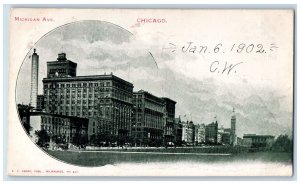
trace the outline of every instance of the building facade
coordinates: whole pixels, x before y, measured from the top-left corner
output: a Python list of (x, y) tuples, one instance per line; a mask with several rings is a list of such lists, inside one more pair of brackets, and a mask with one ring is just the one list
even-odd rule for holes
[(176, 102), (173, 100), (169, 98), (163, 97), (162, 99), (164, 103), (164, 114), (165, 112), (164, 119), (164, 135), (165, 143), (174, 142), (175, 140), (175, 108)]
[(194, 121), (187, 121), (182, 123), (182, 141), (186, 143), (188, 145), (194, 145), (195, 139), (195, 126), (193, 122)]
[(224, 132), (222, 135), (222, 143), (226, 145), (230, 145), (232, 143), (231, 140), (232, 139), (231, 134), (231, 129), (230, 128), (226, 128), (225, 127)]
[(37, 95), (37, 108), (36, 106), (37, 111), (42, 111), (44, 108), (44, 95)]
[(133, 93), (133, 109), (132, 132), (132, 137), (133, 135), (135, 145), (142, 146), (147, 146), (162, 145), (165, 128), (165, 104), (162, 99), (142, 90)]
[(88, 133), (89, 137), (93, 135), (105, 134), (119, 136), (130, 136), (131, 132), (132, 99), (133, 85), (126, 81), (113, 75), (76, 76), (76, 70), (77, 64), (66, 59), (66, 55), (64, 53), (58, 55), (58, 61), (47, 62), (47, 78), (43, 78), (44, 104), (46, 113), (85, 118), (89, 119)]
[(257, 148), (261, 147), (266, 148), (270, 148), (274, 142), (274, 139), (275, 137), (271, 135), (263, 135), (249, 134), (245, 134), (243, 137), (242, 145), (248, 147), (252, 147)]
[[(45, 130), (53, 141), (53, 142), (66, 143), (78, 143), (85, 135), (87, 138), (88, 128), (88, 120), (89, 119), (70, 116), (59, 115), (46, 113), (42, 112), (31, 112), (30, 115), (30, 119), (32, 127), (33, 127), (31, 136), (34, 136), (35, 131), (44, 130)], [(36, 138), (34, 140), (38, 141), (36, 139)]]
[(183, 127), (180, 116), (179, 118), (175, 118), (175, 144), (177, 145), (181, 145), (182, 143), (182, 139)]
[(56, 61), (48, 61), (47, 64), (47, 78), (62, 77), (76, 77), (77, 63), (71, 61), (66, 58), (66, 54), (65, 53), (62, 53), (58, 54), (58, 57)]
[(203, 123), (201, 124), (199, 124), (195, 126), (195, 143), (197, 144), (201, 144), (205, 143), (205, 124)]
[(206, 143), (215, 144), (217, 144), (218, 138), (218, 122), (216, 121), (211, 123), (207, 125), (206, 124), (205, 131), (205, 137)]

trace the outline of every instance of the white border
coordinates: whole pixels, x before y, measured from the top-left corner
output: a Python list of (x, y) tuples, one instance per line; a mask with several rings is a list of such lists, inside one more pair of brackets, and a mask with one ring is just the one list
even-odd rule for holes
[[(213, 8), (215, 4), (217, 8), (231, 8), (229, 7), (237, 8), (244, 5), (248, 8), (260, 7), (263, 8), (278, 8), (281, 6), (285, 7), (288, 4), (295, 4), (295, 9), (297, 10), (298, 1), (292, 0), (278, 1), (277, 4), (265, 5), (269, 3), (274, 3), (274, 1), (268, 0), (261, 1), (257, 0), (247, 1), (242, 2), (237, 0), (225, 1), (230, 4), (223, 4), (226, 2), (221, 0), (201, 1), (192, 0), (178, 1), (171, 1), (177, 4), (178, 8), (183, 7), (187, 8), (191, 6), (186, 3), (194, 4), (199, 3), (207, 4), (200, 7), (203, 8)], [(73, 0), (71, 4), (66, 4), (60, 0), (44, 1), (33, 0), (25, 2), (18, 0), (4, 0), (2, 4), (16, 4), (11, 6), (36, 7), (43, 7), (46, 5), (52, 7), (81, 7), (91, 7), (87, 4), (83, 5), (78, 4), (87, 3), (91, 4), (98, 3), (100, 1), (92, 0), (86, 0), (82, 2), (78, 0)], [(167, 5), (168, 1), (164, 0), (153, 0), (148, 2), (130, 1), (124, 2), (120, 0), (105, 0), (100, 2), (104, 5), (99, 5), (93, 6), (98, 8), (102, 7), (106, 8), (111, 7), (118, 7), (125, 8), (134, 7), (138, 8), (145, 7), (145, 4), (154, 3), (157, 5), (148, 5), (148, 7), (157, 8), (161, 7), (166, 8), (172, 6), (174, 9), (174, 5)], [(8, 106), (4, 101), (7, 94), (8, 74), (8, 60), (2, 60), (4, 64), (0, 66), (2, 73), (0, 78), (3, 82), (0, 86), (1, 90), (0, 95), (0, 100), (3, 104), (0, 116), (2, 118), (3, 122), (0, 127), (2, 131), (3, 135), (0, 140), (3, 144), (8, 139), (4, 137), (7, 134), (3, 132), (8, 124), (4, 122), (3, 117)], [(7, 32), (4, 38), (2, 32), (0, 39), (4, 45), (2, 45), (1, 53), (2, 59), (4, 54), (8, 56)], [(299, 173), (297, 169), (293, 179), (288, 179), (291, 181), (282, 181), (270, 182), (273, 184), (295, 184)], [(5, 146), (1, 145), (1, 151), (2, 159), (1, 163), (3, 168), (2, 179), (4, 174), (6, 173), (5, 157), (4, 152), (6, 152)], [(45, 179), (42, 177), (35, 177), (31, 179), (25, 178), (7, 179), (7, 175), (5, 180), (50, 180), (49, 178)], [(295, 100), (296, 108), (298, 104), (298, 92), (297, 88), (300, 82), (296, 79), (295, 89), (297, 93)], [(100, 180), (100, 178), (87, 178), (77, 179), (77, 178), (72, 180), (79, 180), (75, 183), (83, 183), (82, 180)], [(209, 183), (236, 184), (241, 182), (224, 181), (224, 182), (214, 181), (216, 182), (206, 182)], [(133, 178), (120, 178), (122, 179), (115, 178), (114, 180), (141, 180), (142, 178), (137, 179)], [(180, 182), (182, 180), (188, 180), (192, 178), (181, 178), (179, 182), (170, 182), (173, 184), (181, 184), (187, 182)], [(218, 178), (214, 180), (237, 180), (233, 177), (228, 178)], [(1, 22), (2, 31), (7, 28), (3, 27), (5, 22), (3, 22), (4, 18), (2, 17)], [(61, 178), (51, 178), (51, 180), (70, 180), (70, 178), (63, 179)], [(171, 180), (171, 178), (167, 179), (159, 179), (147, 178), (146, 180)], [(295, 109), (295, 117), (299, 116), (297, 109)], [(212, 180), (212, 178), (208, 179), (204, 178), (204, 179), (199, 178), (196, 180)], [(133, 184), (129, 181), (123, 182), (117, 182), (112, 183), (127, 183)], [(0, 7), (1, 14), (3, 17), (3, 6)], [(28, 183), (33, 184), (42, 182), (30, 182), (28, 181), (24, 184)], [(258, 182), (247, 181), (242, 183), (256, 183)], [(243, 179), (238, 180), (254, 180), (253, 178)], [(297, 147), (294, 149), (299, 149), (299, 142), (297, 142)], [(255, 178), (257, 180), (269, 180), (267, 179)], [(296, 16), (296, 27), (299, 20)], [(102, 180), (112, 180), (112, 179), (102, 178)], [(297, 152), (297, 159), (299, 159), (299, 152)], [(117, 3), (120, 5), (112, 5), (112, 3)], [(296, 71), (298, 71), (298, 65), (296, 65)], [(298, 160), (296, 162), (295, 166), (298, 166)], [(164, 181), (158, 182), (166, 184)], [(17, 182), (8, 182), (12, 184)], [(152, 183), (154, 182), (148, 182), (145, 184)], [(295, 126), (297, 121), (295, 118)], [(297, 126), (297, 134), (299, 128)], [(47, 183), (51, 184), (54, 182), (49, 182)], [(297, 38), (296, 45), (297, 45), (298, 38)], [(296, 53), (298, 53), (298, 47), (297, 49)], [(98, 184), (100, 182), (93, 182)], [(24, 4), (22, 5), (16, 5), (18, 4)], [(37, 5), (31, 5), (33, 4), (39, 4)], [(274, 180), (278, 180), (275, 177)], [(262, 181), (260, 183), (266, 183)], [(295, 59), (297, 62), (297, 57)], [(136, 5), (129, 5), (134, 4)], [(134, 182), (137, 183), (141, 182)]]

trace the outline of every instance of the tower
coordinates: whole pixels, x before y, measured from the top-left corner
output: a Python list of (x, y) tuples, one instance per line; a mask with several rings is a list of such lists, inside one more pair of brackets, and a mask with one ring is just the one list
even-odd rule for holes
[(70, 77), (76, 77), (77, 63), (71, 61), (66, 58), (66, 54), (64, 53), (59, 53), (56, 61), (48, 61), (47, 64), (47, 78), (51, 78)]
[(31, 58), (32, 58), (31, 75), (31, 88), (30, 101), (30, 105), (36, 109), (37, 107), (37, 103), (38, 85), (38, 79), (39, 61), (39, 55), (37, 55), (36, 50), (35, 48), (33, 53)]
[(231, 143), (234, 147), (237, 143), (236, 134), (236, 119), (235, 110), (233, 107), (233, 112), (231, 118)]

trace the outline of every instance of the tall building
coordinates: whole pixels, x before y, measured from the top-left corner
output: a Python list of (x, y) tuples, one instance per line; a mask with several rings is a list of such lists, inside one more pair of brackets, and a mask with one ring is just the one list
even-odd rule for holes
[(183, 141), (188, 145), (193, 145), (195, 141), (195, 126), (193, 122), (194, 121), (187, 121), (182, 124), (182, 141)]
[(169, 98), (163, 97), (162, 100), (164, 101), (165, 107), (165, 111), (164, 109), (165, 115), (164, 120), (165, 124), (164, 132), (164, 138), (166, 143), (170, 142), (174, 142), (175, 140), (175, 108), (176, 102), (173, 100)]
[(233, 112), (231, 118), (231, 134), (232, 140), (231, 138), (232, 144), (234, 147), (237, 143), (236, 134), (236, 119), (235, 110), (233, 107)]
[(215, 144), (217, 143), (218, 139), (218, 122), (216, 121), (211, 123), (207, 125), (206, 124), (205, 131), (205, 137), (206, 143)]
[(142, 90), (133, 93), (133, 108), (132, 135), (134, 138), (134, 143), (139, 146), (143, 145), (144, 146), (157, 146), (162, 144), (165, 125), (164, 118), (165, 113), (164, 111), (165, 107), (165, 103), (162, 99)]
[(37, 108), (37, 103), (38, 85), (38, 80), (39, 62), (39, 55), (37, 55), (36, 50), (35, 48), (34, 51), (34, 52), (31, 57), (32, 58), (31, 73), (31, 87), (30, 102), (30, 106)]
[(67, 59), (65, 53), (61, 53), (57, 55), (59, 56), (58, 57), (56, 61), (48, 61), (47, 64), (47, 78), (60, 77), (75, 77), (76, 75), (77, 64)]
[(92, 135), (96, 136), (102, 134), (120, 136), (130, 136), (131, 128), (132, 101), (133, 85), (130, 83), (112, 74), (106, 75), (80, 76), (76, 76), (76, 70), (77, 64), (71, 61), (67, 60), (66, 55), (63, 53), (58, 55), (57, 61), (47, 62), (47, 78), (43, 78), (44, 104), (46, 113), (80, 117), (89, 119), (89, 127), (88, 131), (89, 137)]
[(195, 141), (197, 144), (204, 143), (205, 143), (205, 124), (203, 123), (201, 124), (199, 124), (195, 126)]

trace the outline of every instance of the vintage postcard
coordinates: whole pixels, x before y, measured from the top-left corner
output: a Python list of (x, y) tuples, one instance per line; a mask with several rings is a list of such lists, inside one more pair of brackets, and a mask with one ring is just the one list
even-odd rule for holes
[(16, 8), (10, 10), (9, 25), (9, 127), (8, 150), (8, 174), (12, 176), (293, 176), (293, 126), (294, 38), (294, 11), (290, 9), (161, 9), (44, 9)]

